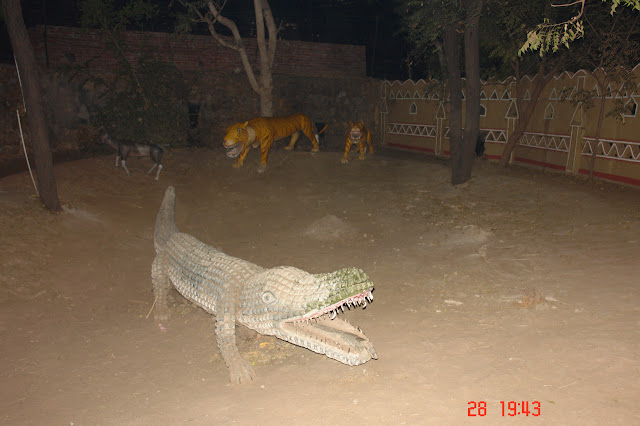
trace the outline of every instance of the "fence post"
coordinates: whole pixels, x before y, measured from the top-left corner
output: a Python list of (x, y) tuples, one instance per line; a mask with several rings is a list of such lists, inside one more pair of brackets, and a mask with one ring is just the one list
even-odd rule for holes
[(576, 107), (570, 124), (571, 128), (570, 144), (567, 156), (566, 172), (570, 174), (578, 174), (581, 161), (580, 158), (584, 142), (582, 128), (583, 110), (582, 101)]
[(435, 155), (438, 156), (443, 156), (443, 151), (444, 127), (445, 129), (444, 122), (446, 118), (446, 114), (443, 101), (439, 101), (439, 105), (436, 114), (436, 132)]

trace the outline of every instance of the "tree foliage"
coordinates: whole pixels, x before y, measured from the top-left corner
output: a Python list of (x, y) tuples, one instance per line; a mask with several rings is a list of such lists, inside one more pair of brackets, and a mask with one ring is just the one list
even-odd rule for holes
[[(561, 14), (567, 18), (557, 23), (548, 18), (544, 18), (542, 23), (532, 30), (528, 32), (526, 40), (518, 52), (523, 53), (529, 51), (538, 51), (541, 56), (547, 52), (556, 52), (562, 46), (569, 48), (569, 43), (584, 36), (584, 16), (585, 10), (594, 5), (587, 5), (586, 0), (577, 0), (566, 3), (552, 4), (553, 7), (562, 8)], [(640, 0), (610, 0), (609, 14), (614, 15), (621, 5), (636, 11), (640, 11)], [(602, 0), (602, 2), (607, 2), (607, 0)]]
[(547, 0), (522, 0), (515, 2), (511, 0), (490, 0), (484, 7), (481, 26), (481, 48), (490, 61), (483, 74), (486, 79), (496, 78), (501, 80), (516, 73), (522, 75), (532, 73), (538, 68), (540, 60), (536, 54), (519, 54), (519, 50), (529, 31), (535, 29), (545, 16), (555, 16), (556, 9), (550, 6)]
[[(464, 15), (462, 5), (459, 1), (451, 0), (445, 0), (441, 2), (433, 0), (410, 0), (400, 2), (396, 12), (402, 17), (403, 24), (400, 33), (409, 43), (411, 47), (405, 60), (411, 74), (413, 68), (428, 68), (432, 70), (438, 68), (424, 66), (435, 53), (439, 56), (439, 70), (428, 73), (442, 79), (446, 77), (444, 73), (445, 68), (442, 43), (444, 33), (447, 27), (454, 25), (460, 26), (459, 30), (462, 30)], [(424, 71), (419, 74), (426, 74)]]
[(186, 104), (187, 90), (184, 77), (178, 68), (172, 63), (165, 61), (148, 46), (143, 45), (138, 52), (130, 52), (124, 40), (120, 35), (123, 30), (133, 28), (143, 28), (145, 22), (155, 16), (157, 9), (152, 3), (142, 0), (134, 0), (123, 3), (115, 0), (83, 0), (81, 5), (82, 15), (82, 23), (85, 28), (99, 28), (109, 50), (116, 60), (115, 70), (109, 75), (91, 72), (90, 63), (73, 69), (74, 74), (82, 76), (86, 82), (90, 81), (100, 90), (102, 102), (100, 108), (92, 113), (92, 124), (104, 128), (116, 138), (134, 142), (155, 143), (163, 145), (184, 143), (188, 134), (188, 109)]

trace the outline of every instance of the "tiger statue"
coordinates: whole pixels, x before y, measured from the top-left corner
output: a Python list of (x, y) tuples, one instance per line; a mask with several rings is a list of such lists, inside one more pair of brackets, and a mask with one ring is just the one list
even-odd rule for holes
[(368, 145), (370, 153), (374, 152), (371, 136), (371, 133), (361, 120), (357, 123), (349, 122), (349, 129), (347, 133), (345, 149), (343, 157), (341, 161), (344, 165), (349, 162), (348, 155), (353, 144), (356, 144), (360, 152), (359, 159), (365, 159), (366, 145)]
[(260, 145), (261, 157), (261, 162), (257, 172), (263, 172), (266, 168), (266, 164), (269, 151), (274, 141), (283, 139), (291, 136), (290, 144), (284, 149), (292, 150), (299, 137), (300, 131), (312, 142), (313, 146), (312, 152), (319, 152), (319, 134), (323, 132), (327, 126), (318, 131), (310, 118), (301, 112), (285, 117), (258, 117), (243, 123), (235, 123), (227, 128), (223, 143), (227, 151), (226, 155), (231, 158), (239, 157), (232, 167), (241, 167), (252, 146), (256, 148)]

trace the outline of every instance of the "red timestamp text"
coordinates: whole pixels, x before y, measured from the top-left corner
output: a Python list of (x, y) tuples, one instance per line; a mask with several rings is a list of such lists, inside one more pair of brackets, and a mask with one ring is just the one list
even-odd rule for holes
[[(541, 415), (541, 405), (540, 401), (500, 401), (501, 407), (501, 414), (504, 418), (506, 416), (512, 417), (521, 416), (532, 416), (536, 417)], [(486, 401), (468, 401), (468, 416), (473, 417), (478, 416), (483, 417), (487, 415), (488, 411)]]

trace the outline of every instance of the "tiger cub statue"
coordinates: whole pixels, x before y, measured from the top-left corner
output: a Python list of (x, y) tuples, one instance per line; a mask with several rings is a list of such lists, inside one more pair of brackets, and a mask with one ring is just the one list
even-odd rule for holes
[(355, 123), (349, 121), (349, 129), (347, 133), (344, 155), (341, 161), (344, 165), (349, 162), (348, 155), (353, 144), (356, 144), (360, 153), (358, 158), (362, 160), (365, 159), (366, 146), (368, 145), (371, 154), (374, 152), (370, 131), (367, 128), (362, 121)]
[(238, 158), (233, 167), (241, 167), (252, 146), (256, 148), (260, 145), (261, 163), (258, 169), (259, 174), (265, 171), (269, 151), (274, 141), (284, 139), (291, 136), (290, 144), (284, 149), (292, 151), (301, 131), (313, 144), (312, 152), (319, 152), (319, 135), (327, 126), (319, 132), (310, 118), (301, 112), (285, 117), (258, 117), (243, 123), (235, 123), (227, 128), (223, 143), (227, 151), (226, 155), (231, 158)]

